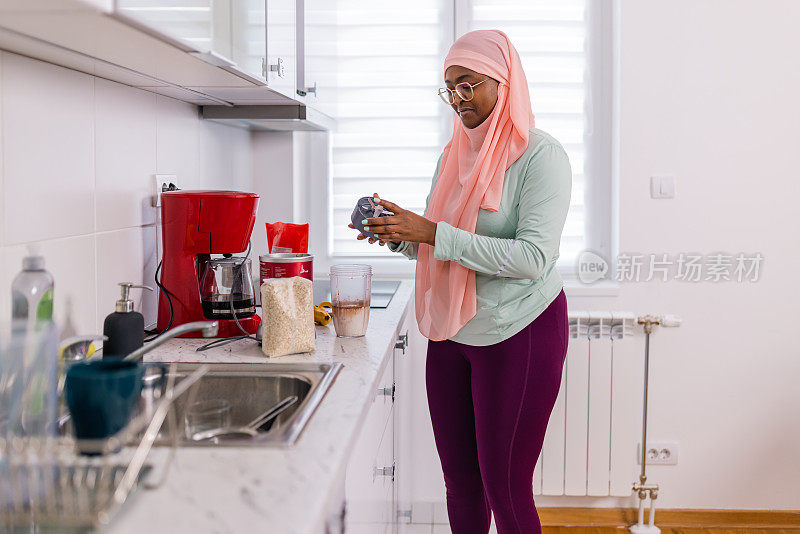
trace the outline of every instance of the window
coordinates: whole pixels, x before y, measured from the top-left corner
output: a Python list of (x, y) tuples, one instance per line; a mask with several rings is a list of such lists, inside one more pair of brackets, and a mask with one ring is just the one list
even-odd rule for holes
[(588, 0), (409, 0), (400, 4), (393, 1), (321, 0), (308, 3), (308, 67), (321, 87), (318, 108), (338, 119), (338, 130), (331, 135), (331, 178), (329, 188), (327, 222), (329, 227), (328, 254), (335, 262), (357, 257), (381, 263), (394, 256), (383, 248), (354, 240), (354, 232), (346, 227), (356, 198), (376, 192), (404, 207), (422, 213), (438, 156), (451, 135), (453, 112), (439, 101), (435, 91), (442, 85), (442, 60), (455, 36), (471, 30), (495, 28), (506, 32), (520, 53), (530, 86), (536, 126), (554, 135), (567, 149), (573, 169), (572, 203), (561, 242), (559, 269), (569, 276), (579, 251), (589, 248), (608, 257), (610, 250), (610, 116), (607, 12), (605, 2)]
[(444, 142), (443, 129), (446, 108), (435, 93), (441, 84), (441, 59), (449, 44), (449, 33), (446, 28), (444, 2), (428, 0), (391, 1), (321, 0), (308, 3), (307, 67), (320, 87), (317, 108), (337, 119), (338, 129), (331, 136), (331, 183), (329, 195), (329, 253), (334, 257), (392, 255), (387, 249), (355, 240), (355, 232), (346, 227), (357, 198), (376, 192), (404, 207), (422, 213), (437, 160)]

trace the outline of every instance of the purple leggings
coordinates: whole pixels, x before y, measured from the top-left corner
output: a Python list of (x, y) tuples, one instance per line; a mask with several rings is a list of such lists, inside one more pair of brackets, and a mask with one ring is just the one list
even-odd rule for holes
[(559, 390), (568, 341), (568, 324), (566, 296), (563, 290), (534, 321), (509, 339), (490, 346), (470, 346), (448, 340), (428, 343), (426, 368), (426, 386), (435, 439), (444, 474), (449, 521), (453, 534), (488, 534), (492, 512), (499, 534), (534, 534), (542, 531), (534, 503), (532, 487), (533, 471), (543, 443), (546, 427)]

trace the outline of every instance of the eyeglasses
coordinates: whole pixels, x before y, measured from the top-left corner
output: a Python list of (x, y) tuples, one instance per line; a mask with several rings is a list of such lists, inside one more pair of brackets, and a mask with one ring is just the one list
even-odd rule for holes
[(464, 101), (468, 101), (472, 100), (474, 96), (474, 92), (473, 88), (487, 80), (483, 80), (472, 85), (471, 83), (465, 82), (456, 85), (453, 91), (445, 86), (439, 89), (438, 93), (441, 98), (446, 104), (450, 105), (454, 104), (455, 100), (454, 92)]

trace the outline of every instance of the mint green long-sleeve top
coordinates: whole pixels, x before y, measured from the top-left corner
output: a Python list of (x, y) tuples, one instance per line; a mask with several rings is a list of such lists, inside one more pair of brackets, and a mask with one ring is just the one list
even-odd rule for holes
[[(501, 200), (498, 212), (480, 209), (474, 234), (444, 222), (438, 222), (435, 236), (434, 261), (454, 261), (476, 272), (477, 313), (450, 340), (468, 345), (483, 346), (499, 343), (519, 332), (545, 310), (563, 289), (563, 281), (555, 266), (559, 255), (559, 245), (570, 202), (572, 179), (571, 168), (566, 152), (557, 140), (542, 130), (531, 128), (528, 149), (506, 170)], [(417, 255), (418, 243), (388, 243), (389, 248), (414, 260)], [(441, 162), (440, 156), (430, 191), (435, 187)], [(426, 204), (426, 213), (430, 197), (430, 192)]]

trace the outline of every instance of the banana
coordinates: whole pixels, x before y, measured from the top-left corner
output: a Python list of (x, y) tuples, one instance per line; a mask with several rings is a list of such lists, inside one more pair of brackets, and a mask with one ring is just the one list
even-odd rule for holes
[(326, 301), (314, 306), (314, 319), (315, 323), (323, 326), (327, 325), (332, 321), (332, 317), (331, 313), (324, 308), (328, 308), (332, 310), (333, 306), (331, 302)]

